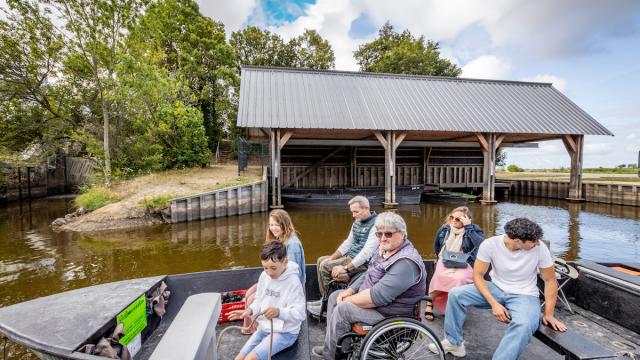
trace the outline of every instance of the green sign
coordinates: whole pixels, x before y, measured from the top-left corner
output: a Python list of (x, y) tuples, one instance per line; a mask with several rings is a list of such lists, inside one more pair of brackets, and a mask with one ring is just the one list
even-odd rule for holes
[(144, 294), (143, 294), (119, 314), (117, 316), (116, 320), (118, 324), (123, 322), (124, 328), (124, 335), (119, 342), (124, 345), (128, 345), (147, 325), (146, 308), (146, 300)]

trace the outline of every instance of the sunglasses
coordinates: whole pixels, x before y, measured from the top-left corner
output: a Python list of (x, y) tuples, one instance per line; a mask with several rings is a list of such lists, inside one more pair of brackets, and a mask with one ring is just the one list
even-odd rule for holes
[(382, 238), (383, 234), (385, 238), (390, 238), (396, 233), (401, 232), (399, 231), (396, 231), (392, 232), (375, 232), (376, 237), (378, 238)]
[(450, 215), (449, 218), (456, 221), (460, 221), (462, 220), (458, 217), (455, 217)]

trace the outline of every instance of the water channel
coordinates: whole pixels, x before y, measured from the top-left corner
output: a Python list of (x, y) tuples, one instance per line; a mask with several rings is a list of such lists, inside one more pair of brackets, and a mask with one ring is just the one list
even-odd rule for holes
[[(67, 290), (118, 280), (163, 274), (171, 274), (220, 269), (259, 266), (258, 254), (264, 239), (268, 221), (266, 213), (247, 215), (190, 223), (157, 226), (92, 234), (55, 233), (48, 226), (55, 218), (63, 216), (71, 210), (71, 198), (51, 198), (31, 202), (15, 203), (0, 207), (0, 307)], [(532, 198), (512, 198), (493, 206), (469, 205), (474, 214), (474, 221), (483, 228), (487, 236), (501, 233), (505, 223), (515, 217), (527, 217), (541, 224), (554, 254), (568, 260), (581, 259), (610, 262), (623, 261), (640, 262), (640, 208), (635, 207), (589, 203), (574, 204), (559, 200)], [(312, 264), (318, 256), (331, 253), (346, 236), (352, 220), (346, 205), (300, 205), (287, 207), (303, 243), (307, 262)], [(400, 207), (399, 212), (407, 221), (410, 238), (425, 258), (434, 258), (433, 238), (442, 221), (455, 204), (424, 203), (420, 205)]]
[[(0, 307), (74, 288), (124, 279), (163, 274), (170, 274), (218, 269), (259, 266), (258, 255), (265, 236), (268, 215), (264, 213), (172, 225), (164, 225), (86, 235), (52, 232), (49, 226), (52, 220), (67, 213), (71, 207), (69, 198), (40, 200), (21, 204), (14, 203), (0, 209)], [(572, 204), (557, 200), (525, 198), (501, 202), (494, 206), (470, 205), (476, 222), (483, 228), (487, 236), (500, 233), (505, 222), (515, 217), (526, 216), (540, 223), (555, 255), (570, 259), (587, 259), (599, 261), (640, 261), (640, 208), (589, 203)], [(287, 206), (303, 243), (307, 262), (314, 262), (318, 256), (332, 252), (346, 235), (352, 221), (347, 206), (305, 206)], [(400, 207), (399, 212), (407, 220), (410, 238), (425, 258), (434, 258), (433, 237), (448, 211), (457, 205), (424, 203), (420, 205)]]

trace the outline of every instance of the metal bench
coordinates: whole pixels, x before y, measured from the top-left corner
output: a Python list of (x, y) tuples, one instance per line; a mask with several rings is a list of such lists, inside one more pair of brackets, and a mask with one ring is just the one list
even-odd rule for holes
[(175, 359), (192, 360), (217, 360), (216, 347), (216, 326), (221, 310), (220, 293), (202, 293), (188, 297), (164, 335), (151, 355), (149, 360), (171, 360)]

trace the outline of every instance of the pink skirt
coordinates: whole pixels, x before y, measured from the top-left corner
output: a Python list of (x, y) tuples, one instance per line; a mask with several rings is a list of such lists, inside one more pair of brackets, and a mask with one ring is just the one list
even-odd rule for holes
[(434, 307), (438, 308), (440, 311), (444, 312), (446, 308), (446, 304), (448, 297), (448, 292), (453, 288), (459, 286), (473, 283), (473, 276), (472, 278), (473, 271), (471, 266), (467, 263), (467, 268), (451, 269), (445, 267), (441, 260), (438, 260), (436, 266), (435, 271), (432, 277), (429, 287), (429, 294), (435, 291), (442, 292), (433, 301)]

